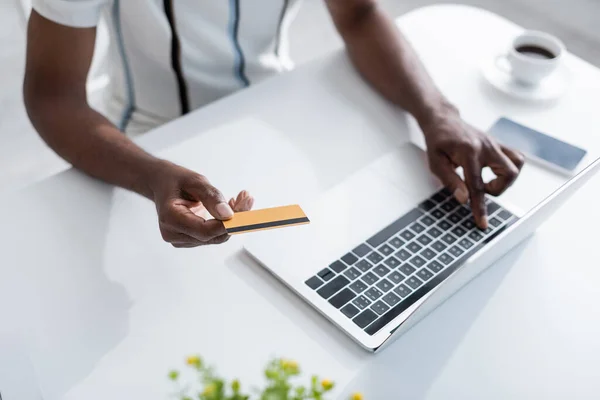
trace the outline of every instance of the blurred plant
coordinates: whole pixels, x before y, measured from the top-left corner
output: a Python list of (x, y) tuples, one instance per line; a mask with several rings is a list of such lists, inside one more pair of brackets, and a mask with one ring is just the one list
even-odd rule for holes
[[(256, 390), (256, 397), (242, 391), (241, 384), (237, 379), (228, 383), (222, 378), (216, 375), (212, 367), (206, 366), (200, 356), (191, 356), (186, 359), (187, 367), (191, 369), (197, 376), (203, 388), (194, 394), (189, 384), (183, 386), (181, 375), (179, 371), (175, 370), (169, 371), (168, 378), (177, 385), (177, 397), (181, 400), (326, 400), (324, 396), (334, 388), (335, 383), (328, 379), (319, 380), (319, 376), (312, 376), (309, 386), (295, 385), (291, 382), (293, 378), (301, 376), (301, 372), (299, 366), (295, 361), (286, 359), (275, 359), (269, 362), (265, 368), (264, 373), (267, 383), (265, 388), (261, 390)], [(349, 400), (363, 400), (362, 394), (354, 393)]]

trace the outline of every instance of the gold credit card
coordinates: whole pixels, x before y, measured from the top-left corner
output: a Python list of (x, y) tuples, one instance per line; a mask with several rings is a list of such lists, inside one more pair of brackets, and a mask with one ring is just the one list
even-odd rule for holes
[(232, 235), (237, 234), (269, 229), (279, 228), (305, 224), (311, 223), (299, 205), (290, 205), (288, 206), (276, 207), (235, 213), (232, 219), (223, 222), (228, 234)]

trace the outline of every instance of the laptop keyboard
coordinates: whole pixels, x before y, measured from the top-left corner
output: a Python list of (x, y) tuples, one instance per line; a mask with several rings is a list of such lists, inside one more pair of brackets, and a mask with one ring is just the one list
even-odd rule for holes
[(382, 230), (304, 282), (369, 335), (373, 335), (448, 277), (473, 254), (503, 230), (516, 221), (516, 217), (490, 199), (486, 199), (489, 225), (485, 231), (476, 228), (470, 208), (459, 204), (447, 189), (443, 189), (435, 194)]

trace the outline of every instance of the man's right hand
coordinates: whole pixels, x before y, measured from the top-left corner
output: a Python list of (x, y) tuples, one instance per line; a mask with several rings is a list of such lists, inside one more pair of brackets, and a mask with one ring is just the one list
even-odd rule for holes
[(205, 245), (222, 243), (230, 239), (221, 221), (229, 219), (233, 216), (234, 211), (246, 211), (252, 209), (253, 199), (246, 191), (242, 191), (236, 199), (231, 199), (228, 203), (220, 191), (210, 184), (206, 177), (174, 164), (166, 163), (153, 176), (149, 187), (153, 193), (158, 215), (160, 231), (164, 240), (178, 248), (188, 248)]

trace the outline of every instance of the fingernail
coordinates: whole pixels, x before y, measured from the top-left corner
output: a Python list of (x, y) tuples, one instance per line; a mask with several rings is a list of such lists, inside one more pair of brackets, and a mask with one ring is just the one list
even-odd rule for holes
[(231, 207), (226, 203), (218, 203), (215, 208), (217, 213), (218, 213), (218, 217), (225, 219), (232, 218), (234, 213)]
[(483, 229), (487, 229), (488, 227), (488, 220), (487, 216), (483, 216), (482, 219), (482, 221)]
[(467, 191), (463, 188), (459, 187), (454, 192), (454, 196), (456, 199), (458, 201), (463, 204), (465, 204), (466, 203), (468, 199), (468, 195)]

